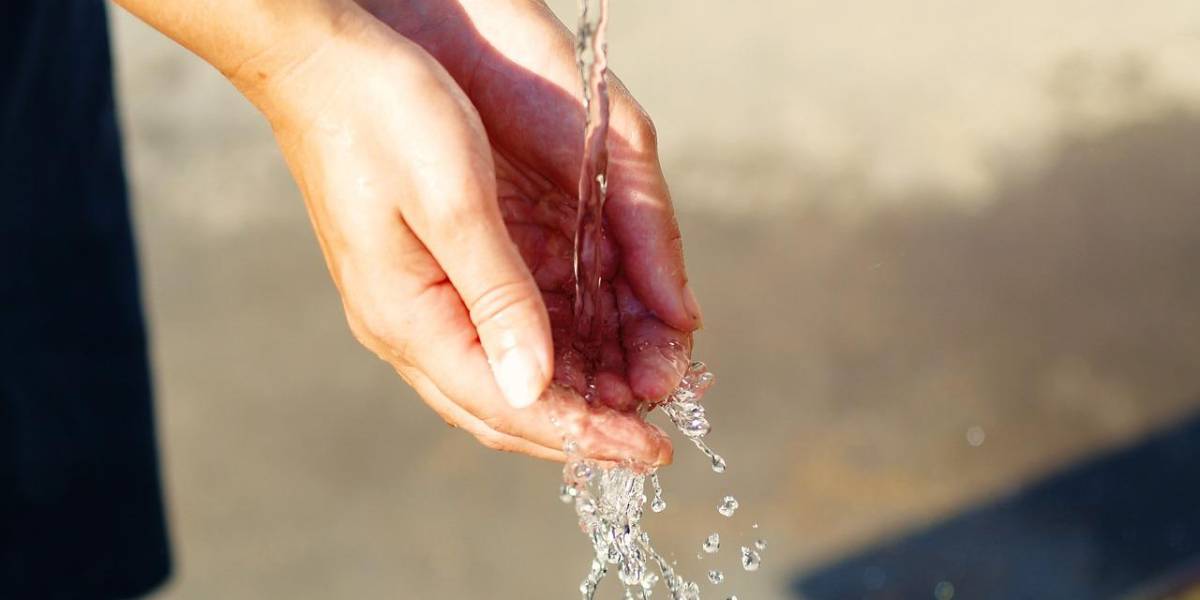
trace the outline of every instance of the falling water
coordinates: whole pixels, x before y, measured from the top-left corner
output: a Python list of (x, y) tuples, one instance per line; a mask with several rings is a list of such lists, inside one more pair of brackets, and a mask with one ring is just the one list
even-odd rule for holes
[(609, 124), (609, 99), (607, 81), (607, 50), (606, 33), (608, 0), (581, 0), (576, 49), (577, 62), (581, 72), (586, 113), (583, 160), (578, 187), (578, 209), (574, 243), (575, 311), (576, 336), (584, 355), (594, 355), (600, 343), (600, 329), (597, 317), (598, 298), (601, 286), (601, 244), (603, 237), (603, 213), (607, 191), (607, 166), (608, 160), (607, 139)]
[[(652, 511), (661, 513), (667, 506), (658, 477), (652, 468), (631, 463), (605, 469), (578, 456), (574, 441), (567, 439), (563, 448), (567, 455), (561, 499), (574, 505), (582, 531), (590, 537), (594, 551), (593, 563), (579, 589), (584, 600), (593, 600), (601, 581), (614, 569), (628, 599), (650, 599), (659, 581), (663, 582), (672, 600), (700, 600), (699, 584), (684, 579), (651, 545), (649, 534), (640, 527), (646, 501), (645, 485), (648, 478), (653, 490)], [(583, 84), (586, 119), (583, 159), (578, 187), (578, 207), (574, 247), (576, 349), (586, 357), (596, 357), (602, 340), (598, 312), (602, 284), (600, 264), (603, 235), (603, 213), (607, 191), (609, 107), (606, 40), (607, 0), (580, 0), (576, 53)], [(702, 363), (692, 362), (677, 388), (660, 407), (679, 431), (706, 455), (715, 473), (724, 473), (727, 462), (710, 449), (703, 440), (711, 428), (700, 400), (715, 379)], [(714, 585), (725, 581), (721, 571), (711, 570), (707, 579)], [(732, 501), (729, 517), (738, 504), (728, 496), (721, 507)], [(717, 552), (718, 539), (710, 552)]]

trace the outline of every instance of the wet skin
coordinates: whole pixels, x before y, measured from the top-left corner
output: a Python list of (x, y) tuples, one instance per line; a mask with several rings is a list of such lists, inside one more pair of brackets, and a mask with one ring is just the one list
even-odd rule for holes
[[(659, 164), (653, 125), (615, 79), (612, 86), (607, 237), (601, 247), (605, 284), (599, 301), (604, 342), (597, 352), (584, 349), (574, 333), (572, 247), (584, 115), (570, 34), (542, 3), (528, 0), (382, 0), (361, 6), (339, 1), (299, 0), (287, 13), (261, 13), (243, 38), (231, 17), (264, 10), (257, 2), (230, 1), (198, 14), (181, 1), (122, 0), (126, 6), (216, 64), (267, 116), (300, 189), (352, 330), (365, 346), (390, 363), (447, 422), (472, 433), (487, 447), (561, 460), (563, 435), (574, 438), (582, 454), (604, 460), (671, 461), (671, 444), (663, 433), (640, 418), (639, 407), (661, 400), (679, 382), (700, 310), (686, 285), (681, 248), (668, 192)], [(594, 402), (583, 400), (593, 382)], [(217, 19), (203, 28), (197, 19)]]

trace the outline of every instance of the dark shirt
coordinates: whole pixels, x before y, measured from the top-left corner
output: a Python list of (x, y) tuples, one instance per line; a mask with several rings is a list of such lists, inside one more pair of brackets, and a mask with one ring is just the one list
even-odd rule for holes
[(105, 7), (102, 0), (0, 0), (0, 599), (124, 599), (144, 594), (166, 578), (170, 565), (159, 481), (145, 337), (114, 105)]

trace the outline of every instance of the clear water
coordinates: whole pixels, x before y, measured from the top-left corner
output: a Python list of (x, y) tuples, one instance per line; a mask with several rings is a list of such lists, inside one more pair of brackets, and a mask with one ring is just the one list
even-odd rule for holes
[[(574, 506), (581, 530), (587, 535), (595, 552), (590, 568), (579, 588), (583, 600), (595, 599), (601, 581), (614, 571), (627, 599), (649, 599), (661, 582), (672, 600), (700, 600), (699, 583), (684, 579), (652, 545), (649, 534), (642, 527), (648, 479), (652, 489), (651, 511), (660, 513), (668, 507), (655, 469), (630, 462), (616, 467), (602, 467), (578, 456), (575, 442), (566, 439), (563, 446), (568, 459), (564, 467), (560, 499)], [(603, 216), (607, 187), (609, 96), (606, 79), (607, 65), (606, 33), (608, 0), (581, 0), (576, 51), (583, 84), (586, 115), (584, 157), (578, 185), (578, 209), (574, 245), (576, 349), (585, 356), (596, 356), (602, 341), (597, 311), (601, 292), (600, 250), (604, 235)], [(700, 401), (715, 379), (702, 362), (690, 363), (679, 386), (660, 407), (676, 428), (706, 456), (714, 473), (724, 473), (728, 464), (703, 441), (712, 428)], [(719, 510), (729, 518), (737, 508), (737, 500), (726, 496)], [(715, 533), (705, 542), (704, 551), (716, 554), (721, 542)], [(716, 586), (726, 578), (720, 570), (709, 570), (708, 581)], [(757, 554), (753, 569), (747, 566), (744, 546), (742, 565), (745, 570), (757, 569)]]
[(717, 509), (720, 514), (728, 518), (733, 516), (739, 507), (738, 501), (733, 496), (725, 496)]
[[(656, 587), (662, 582), (671, 600), (700, 600), (699, 584), (680, 576), (652, 545), (649, 533), (641, 527), (647, 501), (646, 482), (650, 481), (654, 496), (665, 506), (657, 474), (643, 465), (627, 464), (619, 467), (603, 468), (572, 454), (564, 468), (564, 482), (560, 497), (574, 505), (581, 529), (592, 543), (594, 556), (591, 567), (580, 586), (581, 597), (587, 600), (595, 598), (601, 581), (614, 570), (627, 598), (651, 598)], [(711, 385), (712, 380), (702, 363), (693, 363), (680, 385), (665, 404), (670, 405), (682, 402), (681, 397), (692, 403), (697, 403), (702, 392), (697, 389)], [(682, 430), (688, 425), (676, 425)], [(715, 543), (719, 549), (719, 535)], [(722, 582), (725, 575), (718, 573)]]
[(758, 552), (744, 546), (741, 549), (741, 558), (742, 566), (745, 571), (756, 571), (759, 569), (761, 562), (761, 558)]
[(584, 155), (578, 186), (578, 208), (574, 243), (575, 307), (576, 342), (585, 356), (594, 356), (601, 342), (597, 310), (601, 285), (600, 250), (603, 237), (603, 213), (607, 191), (606, 173), (608, 160), (607, 137), (609, 126), (609, 98), (606, 78), (607, 68), (607, 47), (606, 37), (608, 0), (581, 0), (576, 47), (577, 62), (582, 75), (586, 117)]

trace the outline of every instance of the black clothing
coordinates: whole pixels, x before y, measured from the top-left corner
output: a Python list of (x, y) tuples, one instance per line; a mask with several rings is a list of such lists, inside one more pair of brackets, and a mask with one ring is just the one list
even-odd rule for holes
[(105, 5), (102, 0), (3, 0), (0, 4), (0, 598), (108, 600), (144, 595), (168, 576), (170, 563), (159, 481), (146, 344), (114, 103)]

